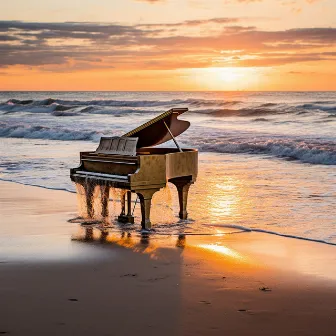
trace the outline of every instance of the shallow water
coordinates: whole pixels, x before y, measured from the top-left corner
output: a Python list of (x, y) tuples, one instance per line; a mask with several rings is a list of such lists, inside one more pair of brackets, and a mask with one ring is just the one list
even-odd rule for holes
[[(1, 141), (0, 178), (28, 184), (71, 191), (75, 190), (69, 178), (69, 169), (79, 164), (78, 151), (95, 150), (101, 135), (120, 135), (146, 121), (161, 112), (175, 106), (188, 106), (191, 111), (180, 117), (191, 121), (191, 128), (179, 137), (181, 145), (195, 147), (200, 150), (199, 175), (196, 184), (190, 189), (189, 206), (189, 221), (181, 222), (176, 216), (178, 212), (176, 194), (173, 185), (155, 195), (152, 219), (157, 233), (218, 233), (227, 226), (261, 230), (336, 243), (335, 229), (336, 225), (336, 93), (174, 93), (170, 92), (160, 93), (100, 93), (70, 93), (33, 92), (21, 93), (0, 93), (0, 131)], [(136, 221), (140, 222), (139, 207), (135, 208)], [(25, 99), (32, 99), (32, 102), (21, 102)], [(47, 101), (48, 96), (54, 99)]]

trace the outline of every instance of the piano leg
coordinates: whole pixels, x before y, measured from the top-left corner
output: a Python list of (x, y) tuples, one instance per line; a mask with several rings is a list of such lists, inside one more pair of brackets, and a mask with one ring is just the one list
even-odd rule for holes
[(127, 215), (126, 212), (126, 194), (123, 195), (121, 200), (122, 208), (121, 213), (118, 217), (118, 221), (122, 223), (129, 223), (133, 224), (134, 222), (134, 216), (132, 216), (132, 212), (131, 205), (132, 194), (131, 191), (127, 191)]
[(94, 214), (93, 199), (94, 190), (95, 186), (94, 184), (88, 183), (85, 187), (86, 200), (87, 210), (87, 214), (89, 218), (93, 218)]
[(142, 220), (141, 225), (143, 230), (144, 229), (151, 229), (152, 226), (150, 221), (150, 217), (151, 203), (152, 197), (156, 191), (161, 190), (159, 189), (148, 189), (146, 190), (136, 191), (137, 195), (139, 196), (141, 208)]
[(192, 183), (190, 180), (185, 180), (178, 178), (174, 179), (171, 179), (170, 182), (174, 184), (176, 186), (178, 193), (180, 209), (179, 215), (180, 219), (187, 219), (188, 217), (187, 208), (188, 192), (190, 187)]
[(102, 217), (104, 218), (108, 217), (109, 213), (108, 209), (109, 195), (109, 186), (101, 186), (101, 191), (102, 209)]
[(93, 229), (91, 228), (86, 228), (85, 231), (85, 235), (84, 240), (87, 241), (93, 241), (94, 237), (93, 239)]
[(120, 216), (125, 216), (125, 209), (126, 199), (126, 195), (124, 192), (121, 198), (121, 212)]
[(108, 231), (106, 230), (102, 230), (101, 233), (100, 238), (100, 242), (106, 242), (107, 240), (108, 235)]
[(130, 217), (132, 216), (131, 203), (132, 198), (132, 194), (131, 191), (127, 191), (127, 216)]

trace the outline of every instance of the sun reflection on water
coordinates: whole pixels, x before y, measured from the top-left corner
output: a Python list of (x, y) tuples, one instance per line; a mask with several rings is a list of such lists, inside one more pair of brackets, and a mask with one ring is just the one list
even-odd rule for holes
[(239, 216), (241, 201), (241, 189), (239, 185), (239, 181), (232, 178), (225, 178), (220, 184), (216, 179), (215, 183), (211, 183), (207, 189), (207, 193), (206, 197), (209, 208), (209, 212), (215, 216), (219, 216), (220, 218), (227, 217), (235, 217)]
[(227, 247), (221, 245), (211, 244), (200, 244), (196, 246), (198, 247), (209, 250), (215, 252), (237, 259), (243, 259), (243, 256), (237, 252)]

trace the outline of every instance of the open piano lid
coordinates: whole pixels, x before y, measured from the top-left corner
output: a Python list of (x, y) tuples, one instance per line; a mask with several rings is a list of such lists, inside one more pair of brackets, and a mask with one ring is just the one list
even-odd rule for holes
[(179, 115), (189, 110), (186, 108), (174, 108), (166, 112), (147, 122), (122, 136), (125, 137), (134, 137), (138, 138), (137, 148), (149, 147), (161, 144), (168, 141), (172, 139), (165, 125), (166, 124), (174, 136), (175, 137), (179, 135), (185, 131), (190, 127), (190, 122), (176, 119)]

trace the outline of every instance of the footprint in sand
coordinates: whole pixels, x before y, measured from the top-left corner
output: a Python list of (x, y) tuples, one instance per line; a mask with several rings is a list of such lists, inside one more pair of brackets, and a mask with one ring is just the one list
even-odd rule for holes
[(272, 291), (270, 288), (266, 287), (262, 287), (258, 289), (261, 291), (268, 292)]
[(211, 302), (210, 301), (202, 300), (199, 302), (203, 304), (211, 305)]
[(119, 276), (122, 277), (136, 277), (139, 275), (136, 273), (132, 273), (134, 274), (126, 274)]

